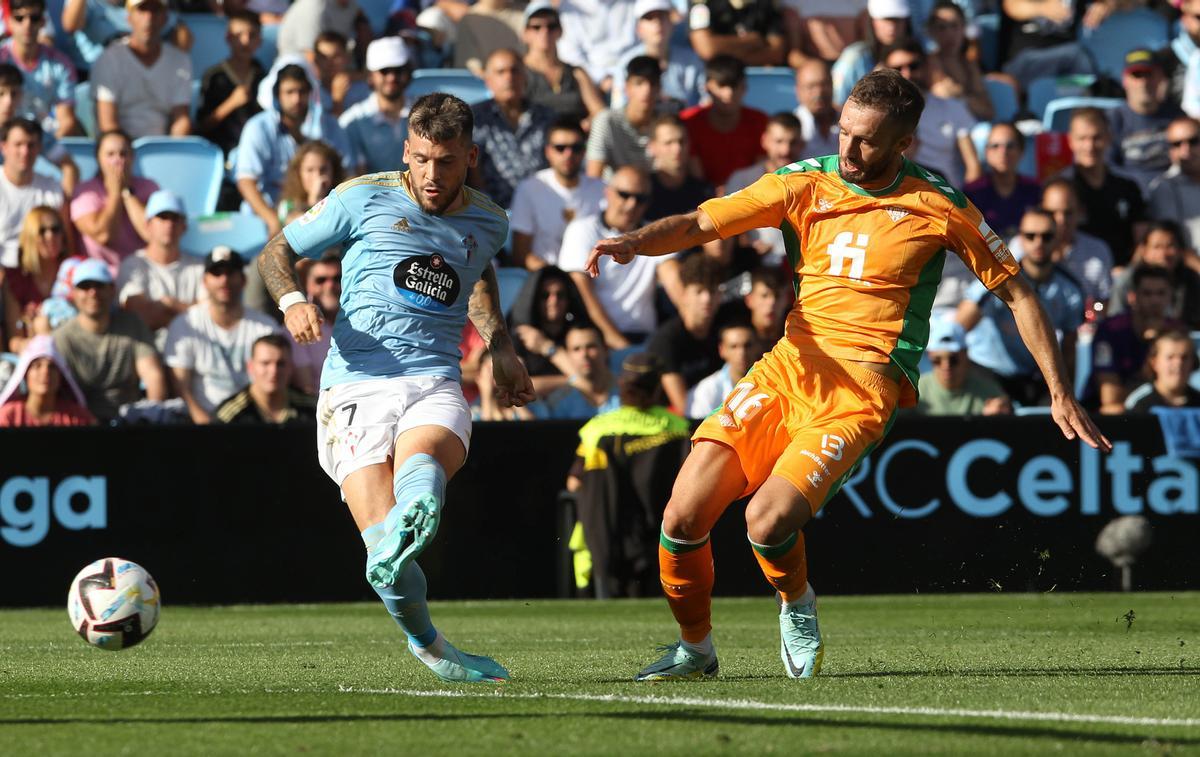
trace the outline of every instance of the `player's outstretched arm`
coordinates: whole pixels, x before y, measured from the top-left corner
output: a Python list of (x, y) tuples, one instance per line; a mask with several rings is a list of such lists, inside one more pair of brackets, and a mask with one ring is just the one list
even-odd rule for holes
[[(313, 343), (320, 339), (323, 318), (317, 306), (307, 302), (301, 290), (301, 284), (295, 271), (294, 263), (297, 257), (281, 231), (270, 240), (259, 257), (257, 263), (260, 274), (269, 292), (277, 304), (284, 306), (284, 324), (298, 344)], [(289, 300), (285, 307), (285, 297)]]
[(532, 382), (523, 363), (516, 355), (499, 302), (499, 288), (495, 273), (489, 265), (475, 285), (468, 301), (468, 316), (488, 348), (492, 359), (492, 371), (498, 400), (503, 407), (515, 406), (519, 407), (534, 401), (536, 397)]
[(634, 231), (617, 237), (601, 240), (594, 246), (585, 264), (585, 269), (593, 278), (599, 274), (599, 259), (605, 255), (611, 256), (617, 263), (628, 264), (636, 255), (658, 256), (701, 245), (719, 238), (716, 228), (707, 214), (700, 210), (663, 218)]
[(1048, 385), (1052, 401), (1051, 414), (1066, 438), (1072, 440), (1078, 437), (1094, 448), (1111, 451), (1113, 445), (1100, 431), (1076, 400), (1066, 374), (1065, 363), (1049, 320), (1036, 295), (1024, 278), (1018, 275), (1008, 279), (993, 290), (1011, 309), (1023, 341), (1034, 358)]

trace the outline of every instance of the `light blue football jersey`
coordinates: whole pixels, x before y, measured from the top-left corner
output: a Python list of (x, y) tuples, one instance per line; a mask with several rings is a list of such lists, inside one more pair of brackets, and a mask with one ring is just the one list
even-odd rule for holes
[(321, 388), (354, 381), (401, 376), (443, 376), (459, 381), (460, 344), (470, 295), (478, 279), (507, 239), (508, 215), (481, 192), (466, 187), (466, 205), (441, 217), (424, 212), (408, 191), (408, 173), (388, 172), (365, 175), (339, 185), (307, 213), (288, 224), (283, 232), (292, 249), (302, 256), (317, 259), (331, 246), (351, 242), (342, 260), (342, 293), (330, 348), (321, 374)]

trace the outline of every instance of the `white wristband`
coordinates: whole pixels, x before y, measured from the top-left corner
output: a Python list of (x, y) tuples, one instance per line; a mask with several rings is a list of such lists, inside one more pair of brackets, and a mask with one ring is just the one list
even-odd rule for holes
[(284, 295), (280, 298), (278, 307), (281, 312), (286, 313), (291, 306), (300, 303), (305, 303), (308, 301), (305, 295), (298, 291), (293, 291)]

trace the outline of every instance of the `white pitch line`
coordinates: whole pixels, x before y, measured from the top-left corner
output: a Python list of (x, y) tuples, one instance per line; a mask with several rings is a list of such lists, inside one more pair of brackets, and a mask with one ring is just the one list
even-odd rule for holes
[(678, 697), (512, 692), (478, 693), (459, 691), (412, 690), (396, 689), (367, 689), (339, 686), (340, 693), (386, 694), (421, 697), (508, 699), (552, 699), (574, 701), (637, 704), (760, 711), (949, 717), (1022, 721), (1195, 728), (1200, 726), (1200, 718), (1162, 718), (1031, 711), (981, 710), (950, 708), (871, 706), (763, 702), (743, 699), (724, 700), (689, 697)]

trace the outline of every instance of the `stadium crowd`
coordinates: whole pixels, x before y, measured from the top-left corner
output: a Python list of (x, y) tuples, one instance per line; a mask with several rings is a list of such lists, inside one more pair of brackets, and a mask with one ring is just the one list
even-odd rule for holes
[[(837, 152), (839, 106), (856, 80), (875, 67), (894, 68), (921, 88), (927, 104), (909, 157), (961, 189), (1013, 251), (1049, 313), (1088, 406), (1113, 415), (1158, 406), (1200, 406), (1200, 395), (1188, 382), (1198, 365), (1192, 335), (1200, 321), (1200, 0), (1170, 4), (1140, 0), (843, 0), (533, 0), (293, 0), (7, 0), (0, 29), (0, 263), (4, 265), (0, 330), (7, 372), (0, 427), (112, 423), (310, 423), (330, 328), (317, 346), (292, 343), (250, 260), (269, 236), (312, 209), (339, 182), (365, 172), (399, 170), (416, 84), (471, 93), (480, 159), (468, 180), (511, 213), (511, 242), (496, 260), (510, 326), (540, 399), (526, 408), (499, 408), (483, 343), (468, 322), (461, 344), (464, 389), (482, 419), (588, 418), (620, 408), (622, 361), (645, 350), (656, 358), (662, 406), (694, 419), (714, 410), (752, 363), (781, 336), (794, 289), (784, 232), (773, 228), (620, 267), (607, 260), (599, 279), (587, 277), (583, 264), (594, 242), (731, 192), (796, 161)], [(918, 413), (995, 414), (1029, 411), (1047, 404), (1046, 387), (1007, 310), (949, 253), (936, 299)], [(226, 171), (216, 207), (262, 227), (245, 242), (186, 250), (181, 241), (209, 210), (187, 207), (169, 171), (140, 176), (134, 168), (143, 138), (205, 139), (223, 153)], [(331, 324), (339, 309), (341, 249), (303, 267), (306, 293)], [(211, 48), (214, 23), (229, 57), (197, 71), (192, 60)], [(788, 88), (760, 94), (782, 72)]]

